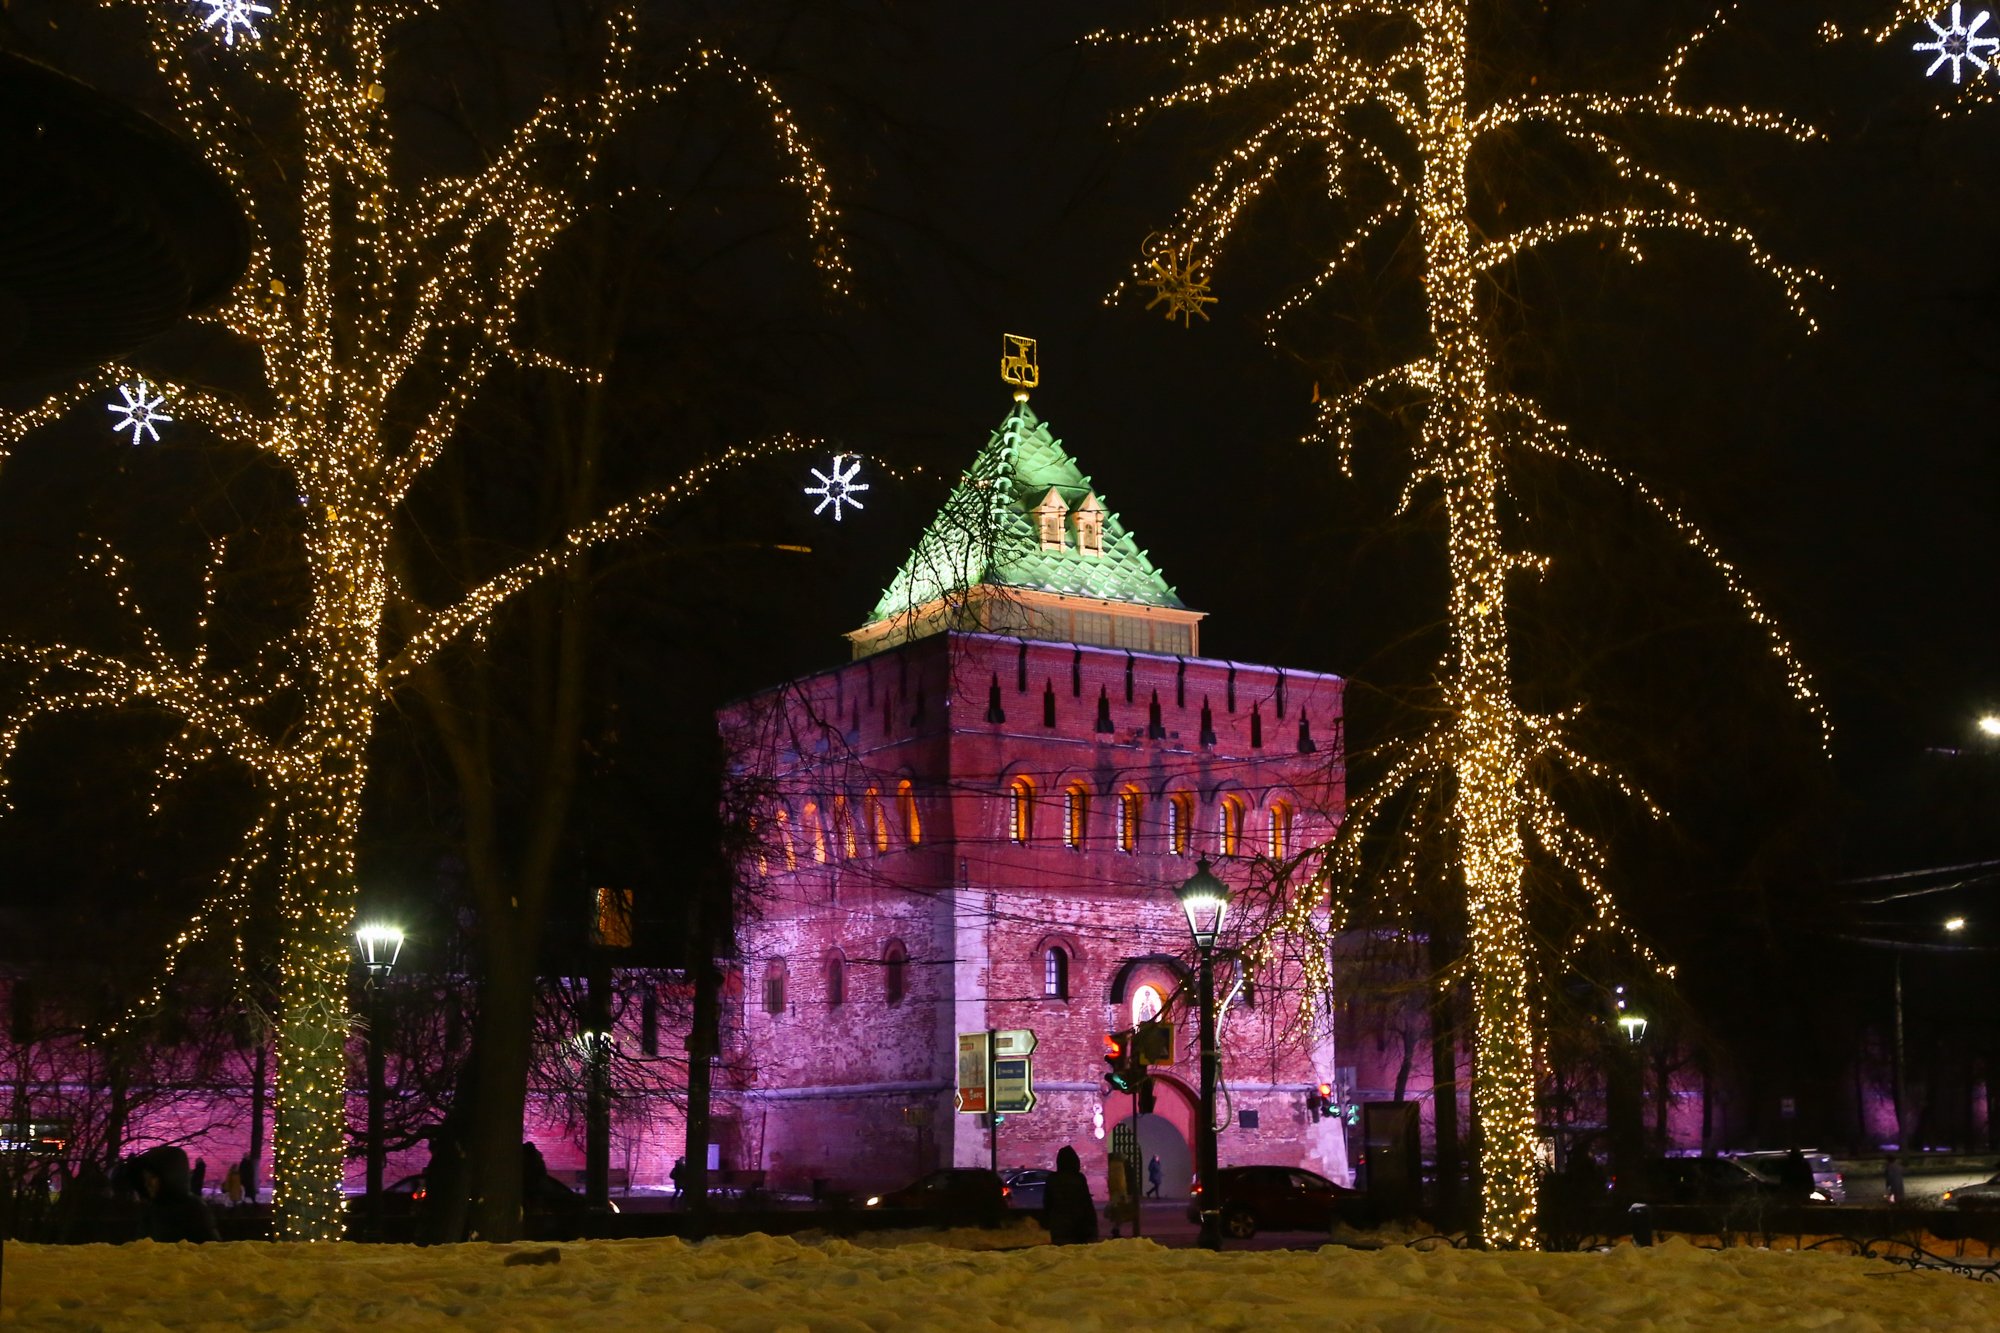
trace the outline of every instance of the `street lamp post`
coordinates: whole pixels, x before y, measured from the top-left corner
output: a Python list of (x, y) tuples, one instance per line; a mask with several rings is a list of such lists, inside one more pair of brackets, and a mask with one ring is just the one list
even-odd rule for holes
[(1202, 1199), (1200, 1213), (1200, 1246), (1213, 1250), (1222, 1248), (1217, 1188), (1217, 1154), (1215, 1116), (1219, 1061), (1216, 1033), (1213, 975), (1213, 953), (1229, 904), (1229, 888), (1210, 872), (1208, 860), (1201, 858), (1195, 874), (1176, 889), (1176, 896), (1186, 914), (1198, 961), (1200, 1104), (1196, 1151)]
[(373, 1217), (378, 1226), (382, 1220), (385, 1161), (383, 1126), (386, 1072), (386, 1053), (379, 1030), (382, 1012), (381, 991), (395, 967), (406, 935), (399, 927), (379, 924), (358, 925), (355, 933), (358, 955), (366, 970), (365, 995), (367, 1026), (364, 1043), (367, 1068), (367, 1173), (366, 1188)]

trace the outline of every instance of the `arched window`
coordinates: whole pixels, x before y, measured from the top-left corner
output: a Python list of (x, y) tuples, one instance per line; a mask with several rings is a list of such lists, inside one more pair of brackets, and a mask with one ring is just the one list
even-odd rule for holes
[(1090, 797), (1087, 787), (1079, 781), (1070, 783), (1065, 792), (1065, 812), (1064, 835), (1065, 845), (1073, 849), (1080, 849), (1084, 847), (1087, 835)]
[(845, 992), (844, 957), (837, 949), (827, 955), (824, 965), (824, 975), (826, 999), (829, 1008), (840, 1008), (845, 1002)]
[(771, 960), (766, 966), (764, 980), (764, 1010), (773, 1015), (784, 1013), (787, 1004), (786, 985), (786, 968), (783, 960)]
[(797, 869), (797, 858), (787, 809), (780, 807), (775, 811), (775, 821), (786, 870), (793, 870)]
[(1060, 946), (1051, 946), (1046, 950), (1044, 960), (1044, 997), (1067, 999), (1069, 995), (1069, 953)]
[(1218, 833), (1218, 851), (1223, 857), (1234, 857), (1241, 853), (1245, 810), (1244, 802), (1238, 797), (1231, 795), (1223, 798), (1220, 804), (1220, 823)]
[(808, 800), (803, 807), (803, 820), (811, 833), (813, 858), (816, 863), (825, 863), (827, 859), (827, 846), (825, 829), (820, 816), (820, 808), (817, 802)]
[(1132, 1022), (1134, 1026), (1156, 1019), (1164, 1008), (1164, 1000), (1160, 991), (1151, 984), (1144, 984), (1135, 989), (1131, 1003)]
[(1033, 782), (1024, 775), (1013, 779), (1009, 789), (1009, 835), (1012, 842), (1025, 844), (1031, 841), (1033, 829), (1033, 805), (1035, 790)]
[(904, 779), (898, 784), (898, 802), (906, 840), (910, 846), (920, 845), (922, 838), (921, 821), (913, 784), (910, 780)]
[(907, 994), (908, 970), (908, 951), (901, 941), (892, 939), (886, 944), (883, 955), (884, 997), (886, 1005), (894, 1006), (899, 1005)]
[(1137, 846), (1140, 823), (1143, 812), (1143, 796), (1136, 787), (1129, 786), (1120, 791), (1118, 809), (1118, 847), (1121, 852), (1134, 852)]
[(1277, 800), (1271, 805), (1269, 813), (1269, 854), (1273, 859), (1282, 860), (1291, 855), (1293, 813), (1290, 804)]
[(869, 837), (878, 853), (887, 853), (889, 846), (889, 832), (885, 814), (877, 788), (870, 786), (864, 794), (864, 817)]
[(1184, 856), (1188, 853), (1192, 840), (1195, 808), (1192, 793), (1178, 792), (1170, 795), (1168, 799), (1168, 837), (1169, 849), (1173, 855)]

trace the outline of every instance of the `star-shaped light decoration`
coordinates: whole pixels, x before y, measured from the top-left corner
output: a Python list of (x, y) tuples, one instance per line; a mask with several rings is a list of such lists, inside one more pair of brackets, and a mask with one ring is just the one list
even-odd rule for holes
[[(869, 485), (855, 481), (861, 462), (860, 455), (835, 454), (830, 465), (830, 475), (823, 473), (816, 468), (810, 469), (819, 482), (819, 487), (805, 487), (804, 494), (823, 497), (814, 511), (815, 516), (822, 513), (831, 505), (836, 522), (841, 521), (843, 505), (851, 505), (858, 510), (865, 508), (854, 493), (869, 490)], [(841, 468), (843, 459), (851, 460), (845, 469)]]
[(270, 7), (247, 0), (194, 0), (210, 11), (201, 24), (202, 29), (218, 28), (226, 46), (232, 46), (239, 29), (248, 40), (258, 40), (261, 35), (255, 26), (256, 19), (274, 13)]
[(109, 411), (122, 414), (122, 419), (114, 423), (114, 433), (121, 433), (129, 429), (132, 433), (132, 445), (140, 445), (142, 432), (154, 442), (159, 442), (158, 424), (173, 422), (171, 416), (159, 410), (164, 401), (164, 395), (154, 395), (152, 387), (142, 377), (133, 384), (120, 385), (118, 390), (124, 402), (107, 404)]
[(1961, 4), (1955, 0), (1950, 9), (1950, 25), (1945, 27), (1937, 18), (1924, 20), (1936, 36), (1934, 41), (1913, 43), (1913, 50), (1935, 52), (1937, 57), (1926, 70), (1926, 76), (1935, 75), (1948, 61), (1951, 67), (1951, 78), (1954, 85), (1961, 82), (1963, 64), (1970, 61), (1981, 74), (1989, 71), (1992, 63), (1980, 55), (1981, 50), (1991, 52), (2000, 47), (2000, 36), (1979, 36), (1979, 31), (1991, 17), (1988, 11), (1980, 11), (1968, 25), (1963, 22)]
[(1164, 301), (1168, 306), (1163, 316), (1170, 322), (1177, 317), (1183, 318), (1184, 327), (1191, 327), (1191, 317), (1198, 315), (1206, 322), (1209, 318), (1203, 307), (1218, 300), (1208, 292), (1209, 280), (1190, 259), (1186, 245), (1178, 251), (1166, 240), (1149, 237), (1142, 249), (1150, 274), (1140, 280), (1141, 285), (1153, 288), (1155, 294), (1144, 309), (1150, 310)]

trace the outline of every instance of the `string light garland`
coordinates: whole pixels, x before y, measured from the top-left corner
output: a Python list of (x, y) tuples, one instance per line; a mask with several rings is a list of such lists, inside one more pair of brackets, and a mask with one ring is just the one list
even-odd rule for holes
[[(1447, 719), (1396, 754), (1380, 787), (1356, 799), (1317, 876), (1256, 945), (1257, 957), (1276, 957), (1281, 935), (1295, 935), (1312, 985), (1330, 988), (1329, 950), (1345, 919), (1335, 885), (1363, 882), (1362, 837), (1406, 801), (1450, 826), (1452, 868), (1462, 880), (1469, 932), (1462, 969), (1473, 991), (1475, 1078), (1483, 1186), (1481, 1236), (1491, 1246), (1531, 1247), (1537, 1242), (1537, 989), (1580, 938), (1550, 949), (1530, 935), (1527, 876), (1532, 846), (1564, 866), (1585, 891), (1592, 931), (1624, 932), (1604, 879), (1603, 848), (1566, 819), (1543, 785), (1554, 765), (1618, 786), (1657, 814), (1649, 798), (1565, 740), (1566, 717), (1532, 717), (1515, 702), (1507, 616), (1508, 575), (1546, 568), (1546, 559), (1508, 545), (1498, 506), (1510, 454), (1550, 452), (1629, 485), (1721, 574), (1780, 660), (1789, 689), (1825, 724), (1825, 714), (1791, 646), (1703, 534), (1656, 494), (1567, 442), (1530, 402), (1501, 388), (1482, 299), (1496, 275), (1528, 253), (1577, 237), (1596, 237), (1639, 262), (1642, 236), (1677, 233), (1731, 244), (1773, 280), (1810, 330), (1807, 298), (1823, 279), (1771, 256), (1751, 231), (1714, 213), (1693, 187), (1633, 160), (1610, 133), (1620, 119), (1641, 116), (1809, 141), (1820, 136), (1805, 122), (1749, 108), (1680, 100), (1679, 83), (1693, 53), (1726, 25), (1736, 6), (1728, 0), (1670, 56), (1649, 93), (1531, 92), (1476, 105), (1468, 85), (1479, 58), (1470, 36), (1471, 0), (1318, 0), (1091, 38), (1171, 48), (1182, 82), (1128, 114), (1130, 119), (1255, 93), (1279, 104), (1224, 154), (1179, 213), (1167, 248), (1189, 272), (1226, 247), (1254, 204), (1289, 167), (1317, 166), (1330, 194), (1359, 216), (1309, 280), (1270, 311), (1266, 334), (1275, 345), (1285, 322), (1374, 246), (1398, 239), (1418, 258), (1430, 350), (1322, 400), (1310, 439), (1328, 444), (1350, 468), (1356, 416), (1364, 409), (1415, 398), (1425, 409), (1401, 503), (1431, 484), (1441, 490), (1449, 573), (1449, 651), (1441, 669)], [(1632, 201), (1619, 207), (1588, 207), (1498, 233), (1472, 209), (1474, 149), (1532, 127), (1550, 131), (1604, 168)], [(1378, 886), (1413, 895), (1424, 872), (1415, 837), (1397, 859), (1369, 871)], [(1159, 271), (1149, 252), (1130, 280), (1158, 289)]]
[[(254, 877), (268, 866), (276, 879), (280, 1006), (272, 1235), (287, 1240), (338, 1240), (343, 1228), (348, 936), (356, 907), (355, 850), (374, 719), (391, 689), (448, 643), (480, 633), (510, 597), (594, 546), (634, 535), (723, 472), (753, 458), (819, 444), (788, 439), (729, 451), (664, 488), (619, 505), (446, 608), (410, 608), (416, 631), (398, 645), (384, 635), (394, 589), (387, 564), (406, 496), (445, 449), (494, 368), (505, 362), (596, 384), (602, 373), (516, 343), (518, 316), (557, 239), (586, 211), (605, 147), (630, 118), (697, 85), (721, 81), (746, 95), (800, 197), (817, 264), (834, 292), (845, 291), (847, 270), (828, 178), (773, 85), (725, 52), (696, 40), (664, 80), (634, 82), (637, 17), (624, 9), (606, 19), (602, 66), (587, 96), (545, 98), (475, 175), (427, 179), (399, 159), (387, 98), (392, 29), (441, 8), (441, 0), (287, 8), (283, 21), (257, 28), (271, 8), (241, 0), (199, 0), (199, 5), (103, 0), (142, 16), (178, 115), (209, 163), (237, 189), (254, 238), (246, 277), (218, 309), (202, 318), (255, 351), (263, 382), (242, 399), (108, 365), (20, 413), (0, 415), (0, 459), (27, 435), (116, 386), (137, 384), (118, 429), (152, 433), (162, 404), (221, 444), (255, 449), (290, 471), (304, 518), (302, 551), (311, 590), (303, 624), (245, 665), (218, 667), (205, 646), (225, 544), (212, 550), (196, 647), (175, 651), (144, 616), (108, 546), (85, 557), (137, 630), (135, 651), (0, 643), (0, 658), (25, 670), (25, 700), (0, 721), (0, 778), (30, 727), (54, 714), (139, 707), (179, 720), (156, 776), (155, 799), (195, 763), (229, 761), (257, 776), (269, 798), (209, 899), (173, 942), (161, 986), (184, 948), (227, 928), (241, 957)], [(190, 51), (205, 32), (246, 49), (228, 62)], [(273, 125), (296, 137), (274, 147)]]

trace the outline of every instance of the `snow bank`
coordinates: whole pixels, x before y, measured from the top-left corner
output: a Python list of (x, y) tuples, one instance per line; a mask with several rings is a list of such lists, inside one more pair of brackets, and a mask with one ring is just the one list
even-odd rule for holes
[[(1205, 1253), (1128, 1240), (1083, 1247), (977, 1252), (926, 1243), (870, 1250), (845, 1241), (748, 1236), (689, 1245), (676, 1239), (448, 1248), (266, 1245), (75, 1247), (8, 1246), (0, 1324), (9, 1329), (471, 1329), (475, 1331), (580, 1329), (851, 1330), (1061, 1330), (1065, 1333), (1127, 1333), (1134, 1328), (1381, 1330), (1439, 1333), (1449, 1330), (1692, 1329), (1820, 1330), (2000, 1328), (2000, 1286), (1844, 1257), (1738, 1249), (1717, 1253), (1678, 1243), (1598, 1254), (1491, 1254), (1401, 1249)], [(559, 1262), (506, 1267), (508, 1255), (535, 1255), (559, 1249)]]

